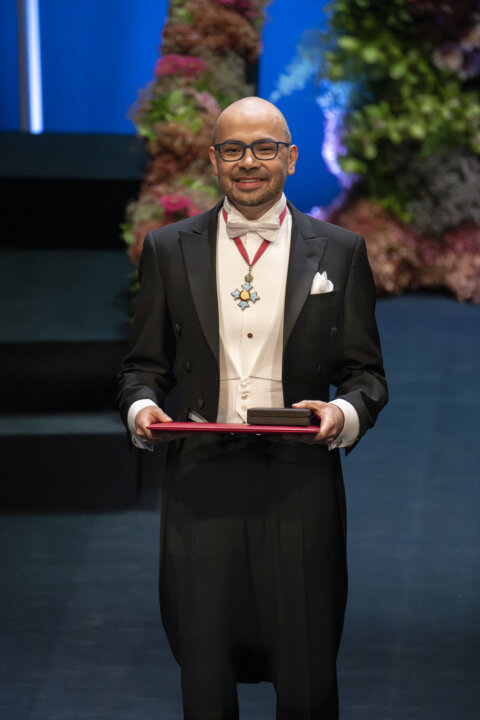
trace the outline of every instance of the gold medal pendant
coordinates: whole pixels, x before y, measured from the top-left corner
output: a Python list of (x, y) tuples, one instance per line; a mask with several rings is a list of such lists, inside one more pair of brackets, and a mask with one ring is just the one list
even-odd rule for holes
[(254, 278), (251, 272), (251, 267), (249, 267), (249, 271), (245, 277), (245, 282), (241, 286), (242, 290), (235, 289), (231, 294), (234, 300), (239, 300), (238, 305), (243, 311), (249, 307), (249, 302), (254, 303), (261, 298), (253, 288), (251, 282)]

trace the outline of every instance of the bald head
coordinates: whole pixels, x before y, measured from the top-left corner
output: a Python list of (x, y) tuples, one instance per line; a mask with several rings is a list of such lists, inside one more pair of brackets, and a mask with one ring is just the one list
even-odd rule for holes
[(279, 133), (278, 139), (286, 142), (291, 143), (291, 136), (286, 119), (277, 107), (268, 101), (261, 98), (252, 96), (244, 98), (234, 102), (221, 112), (216, 121), (213, 131), (213, 146), (219, 141), (223, 141), (222, 132), (224, 126), (229, 124), (229, 121), (234, 119), (238, 122), (243, 118), (247, 121), (257, 121), (261, 124), (267, 122)]
[[(212, 145), (209, 149), (209, 155), (213, 170), (218, 179), (220, 187), (233, 205), (247, 218), (255, 219), (261, 216), (282, 197), (283, 189), (287, 176), (294, 174), (298, 151), (297, 147), (291, 144), (291, 137), (284, 115), (271, 103), (258, 97), (248, 97), (235, 102), (225, 109), (220, 115), (216, 123)], [(235, 160), (225, 158), (217, 145), (228, 146), (238, 149), (243, 144), (243, 154)], [(268, 142), (267, 155), (272, 154), (266, 160), (261, 154)], [(260, 158), (256, 155), (255, 147), (260, 148)], [(273, 147), (276, 152), (269, 150)]]

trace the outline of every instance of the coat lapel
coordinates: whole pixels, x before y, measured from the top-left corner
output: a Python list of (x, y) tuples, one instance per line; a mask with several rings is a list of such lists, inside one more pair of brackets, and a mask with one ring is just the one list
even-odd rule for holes
[(183, 256), (192, 298), (204, 335), (213, 354), (218, 364), (219, 358), (219, 325), (216, 280), (216, 250), (217, 218), (221, 202), (207, 214), (203, 216), (203, 222), (199, 223), (198, 227), (189, 232), (179, 231), (179, 241)]
[[(223, 200), (208, 213), (203, 216), (197, 227), (189, 231), (179, 231), (179, 241), (183, 256), (192, 298), (203, 332), (215, 359), (219, 362), (219, 324), (216, 279), (216, 252), (217, 218)], [(318, 269), (326, 247), (326, 238), (317, 236), (313, 231), (307, 218), (289, 203), (289, 207), (292, 214), (292, 230), (290, 254), (287, 278), (284, 321), (284, 348), (310, 291), (313, 278)]]
[(290, 204), (288, 205), (292, 214), (292, 226), (291, 245), (286, 288), (284, 322), (284, 332), (283, 343), (284, 349), (302, 308), (309, 294), (314, 276), (317, 272), (326, 247), (327, 239), (316, 235), (306, 217)]

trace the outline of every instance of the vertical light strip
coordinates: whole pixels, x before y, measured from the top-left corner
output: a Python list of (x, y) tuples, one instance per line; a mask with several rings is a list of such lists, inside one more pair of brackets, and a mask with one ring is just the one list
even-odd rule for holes
[(39, 0), (24, 0), (26, 45), (26, 55), (29, 108), (29, 129), (32, 134), (37, 134), (42, 133), (44, 128), (43, 121), (42, 74), (41, 67), (41, 52), (40, 33), (39, 10)]

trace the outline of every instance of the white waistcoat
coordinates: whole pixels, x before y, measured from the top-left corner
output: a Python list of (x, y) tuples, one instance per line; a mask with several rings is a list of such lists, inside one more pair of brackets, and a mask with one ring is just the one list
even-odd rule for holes
[[(233, 239), (228, 237), (222, 210), (219, 214), (217, 236), (217, 285), (220, 338), (220, 390), (217, 422), (245, 422), (248, 407), (283, 407), (282, 368), (283, 328), (285, 291), (289, 256), (292, 218), (288, 210), (276, 236), (252, 269), (254, 279), (250, 282), (260, 298), (243, 311), (231, 294), (237, 289), (241, 291), (248, 268)], [(263, 241), (255, 232), (249, 232), (241, 238), (251, 261)], [(281, 199), (263, 217), (280, 216), (285, 206), (286, 200), (283, 194)], [(225, 209), (229, 216), (237, 217), (241, 214), (225, 199)]]

